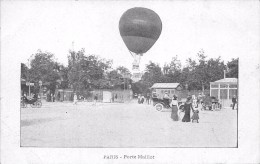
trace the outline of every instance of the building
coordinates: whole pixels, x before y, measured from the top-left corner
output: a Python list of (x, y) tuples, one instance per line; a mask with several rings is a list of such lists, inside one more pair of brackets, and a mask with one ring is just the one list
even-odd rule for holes
[(230, 106), (232, 103), (232, 98), (235, 94), (236, 98), (238, 94), (238, 79), (236, 78), (225, 78), (220, 80), (219, 80), (210, 83), (210, 96), (214, 96), (214, 97), (218, 98), (223, 107), (230, 107)]
[(180, 92), (182, 89), (181, 85), (178, 83), (155, 83), (152, 87), (151, 86), (152, 92), (156, 92), (156, 93), (158, 97), (159, 98), (163, 98), (165, 92), (167, 91), (170, 97), (172, 97), (174, 95), (179, 96)]
[(30, 96), (32, 92), (34, 92), (35, 87), (34, 83), (30, 82), (28, 82), (24, 79), (22, 77), (20, 82), (21, 86), (21, 93), (19, 94), (24, 95)]

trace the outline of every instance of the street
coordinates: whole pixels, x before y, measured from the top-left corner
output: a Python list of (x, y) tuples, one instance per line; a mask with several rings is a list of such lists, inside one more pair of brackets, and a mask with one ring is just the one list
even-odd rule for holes
[(172, 121), (170, 117), (171, 112), (167, 111), (160, 112), (156, 111), (152, 105), (132, 103), (123, 104), (123, 103), (114, 104), (106, 103), (97, 103), (96, 107), (92, 103), (86, 102), (79, 102), (76, 106), (69, 102), (43, 102), (42, 108), (21, 108), (21, 146), (46, 147), (62, 147), (66, 148), (79, 147), (85, 148), (96, 147), (98, 148), (103, 147), (123, 147), (133, 147), (137, 148), (146, 147), (237, 147), (237, 110), (225, 109), (218, 111), (200, 111), (199, 115), (200, 117), (199, 123), (184, 123), (180, 121), (176, 122)]

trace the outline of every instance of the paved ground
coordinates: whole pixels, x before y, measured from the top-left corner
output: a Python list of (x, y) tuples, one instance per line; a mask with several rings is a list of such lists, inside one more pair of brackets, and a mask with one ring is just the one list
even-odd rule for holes
[(170, 118), (170, 112), (158, 112), (151, 105), (131, 103), (125, 104), (104, 104), (98, 103), (95, 107), (91, 103), (81, 102), (76, 105), (69, 103), (54, 102), (56, 103), (43, 103), (42, 108), (33, 108), (29, 107), (21, 109), (21, 146), (51, 147), (236, 147), (237, 143), (237, 111), (229, 109), (225, 109), (221, 111), (200, 111), (200, 123), (193, 123), (173, 122)]

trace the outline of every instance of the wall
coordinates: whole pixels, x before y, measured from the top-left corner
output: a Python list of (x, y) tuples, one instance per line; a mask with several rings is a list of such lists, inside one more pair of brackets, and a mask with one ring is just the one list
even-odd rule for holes
[[(84, 97), (85, 101), (90, 101), (90, 102), (94, 100), (94, 96), (97, 95), (98, 97), (98, 102), (102, 102), (103, 100), (103, 91), (108, 91), (112, 93), (112, 98), (111, 102), (124, 102), (132, 100), (133, 94), (132, 90), (108, 90), (104, 89), (104, 90), (82, 91), (81, 93), (77, 93), (78, 99), (80, 99), (80, 97)], [(72, 89), (68, 89), (62, 90), (63, 89), (58, 89), (56, 90), (55, 91), (55, 100), (58, 101), (73, 101), (73, 97), (74, 93)], [(59, 97), (58, 95), (59, 92)]]

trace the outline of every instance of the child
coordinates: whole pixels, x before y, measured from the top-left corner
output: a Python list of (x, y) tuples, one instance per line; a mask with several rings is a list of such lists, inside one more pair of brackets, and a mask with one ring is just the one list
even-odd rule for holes
[(199, 111), (197, 110), (192, 110), (193, 112), (193, 114), (191, 118), (193, 124), (193, 121), (197, 121), (195, 122), (199, 123), (198, 119), (199, 121)]

